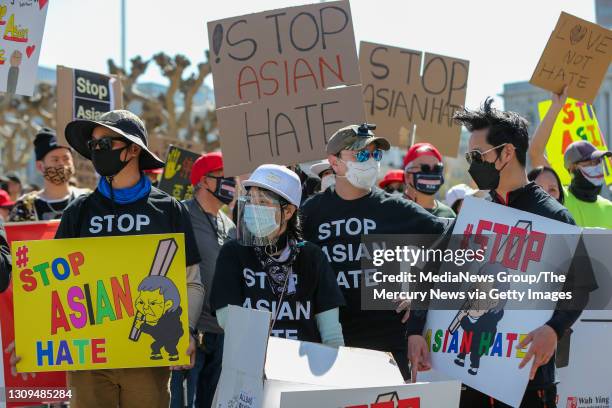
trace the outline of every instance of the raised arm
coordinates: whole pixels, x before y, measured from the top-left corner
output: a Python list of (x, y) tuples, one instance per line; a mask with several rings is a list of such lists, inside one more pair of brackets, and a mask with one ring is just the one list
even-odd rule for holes
[(529, 157), (533, 168), (540, 166), (550, 166), (545, 154), (545, 149), (552, 132), (553, 127), (558, 115), (564, 107), (567, 97), (567, 88), (566, 86), (561, 94), (551, 94), (552, 104), (548, 111), (536, 130), (530, 143), (528, 151)]

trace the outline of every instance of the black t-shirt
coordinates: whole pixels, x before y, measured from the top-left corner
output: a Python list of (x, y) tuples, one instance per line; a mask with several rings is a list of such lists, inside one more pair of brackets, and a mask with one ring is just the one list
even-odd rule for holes
[(405, 329), (401, 321), (402, 316), (393, 311), (362, 310), (360, 284), (362, 274), (361, 257), (366, 256), (366, 251), (360, 250), (361, 236), (371, 234), (442, 234), (449, 226), (449, 220), (436, 217), (414, 203), (403, 198), (393, 196), (376, 187), (366, 196), (353, 200), (344, 200), (337, 195), (334, 188), (330, 188), (313, 196), (304, 203), (301, 209), (305, 238), (321, 247), (337, 276), (337, 281), (347, 301), (347, 307), (341, 310), (341, 322), (346, 346), (367, 348), (388, 351), (402, 350), (406, 348)]
[(97, 190), (90, 194), (78, 197), (63, 213), (55, 238), (77, 238), (128, 235), (136, 235), (178, 233), (185, 233), (186, 266), (191, 266), (201, 261), (194, 235), (190, 217), (184, 206), (172, 197), (153, 186), (148, 196), (129, 204), (118, 204), (105, 197)]
[(278, 316), (272, 331), (272, 335), (304, 341), (321, 342), (315, 317), (319, 313), (344, 305), (344, 300), (341, 292), (336, 283), (334, 273), (321, 250), (315, 245), (309, 242), (304, 242), (293, 264), (292, 271), (296, 290), (292, 295), (285, 294), (279, 307), (279, 295), (275, 294), (271, 288), (266, 274), (253, 248), (241, 245), (238, 241), (232, 240), (222, 246), (217, 260), (210, 300), (211, 308), (215, 311), (231, 304), (271, 312), (273, 316), (278, 312)]

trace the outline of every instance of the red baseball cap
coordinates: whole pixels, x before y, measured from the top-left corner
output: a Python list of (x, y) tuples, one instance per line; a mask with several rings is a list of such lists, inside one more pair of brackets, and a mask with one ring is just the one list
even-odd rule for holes
[(14, 206), (15, 202), (11, 200), (9, 193), (2, 189), (0, 189), (0, 208), (9, 208)]
[(395, 182), (405, 183), (404, 182), (404, 171), (402, 170), (389, 170), (381, 181), (380, 180), (379, 186), (380, 188), (384, 188), (389, 184)]
[(210, 152), (212, 153), (207, 153), (199, 157), (194, 163), (191, 170), (191, 177), (190, 175), (191, 184), (194, 185), (198, 184), (202, 177), (212, 172), (224, 169), (223, 168), (223, 161), (221, 152)]
[(151, 169), (143, 170), (143, 173), (148, 174), (157, 174), (155, 175), (162, 174), (163, 172), (163, 168), (154, 168), (156, 169)]
[(407, 165), (417, 158), (423, 156), (430, 156), (437, 157), (438, 161), (442, 162), (442, 157), (440, 153), (436, 147), (429, 143), (416, 143), (409, 148), (405, 157), (404, 156), (403, 164), (404, 170)]

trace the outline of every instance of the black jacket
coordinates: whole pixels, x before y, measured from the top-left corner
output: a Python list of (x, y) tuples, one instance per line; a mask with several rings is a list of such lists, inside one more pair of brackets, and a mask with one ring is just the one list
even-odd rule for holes
[(8, 287), (10, 280), (10, 276), (12, 268), (11, 263), (11, 259), (10, 250), (6, 238), (4, 227), (0, 225), (0, 292), (3, 292)]

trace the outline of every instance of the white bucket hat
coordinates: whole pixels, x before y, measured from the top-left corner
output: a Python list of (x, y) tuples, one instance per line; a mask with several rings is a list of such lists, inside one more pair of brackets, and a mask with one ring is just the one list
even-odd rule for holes
[(279, 195), (298, 208), (301, 202), (302, 190), (301, 180), (296, 173), (284, 166), (272, 164), (265, 164), (258, 167), (247, 180), (242, 183), (244, 187), (254, 186), (262, 188), (273, 192)]

